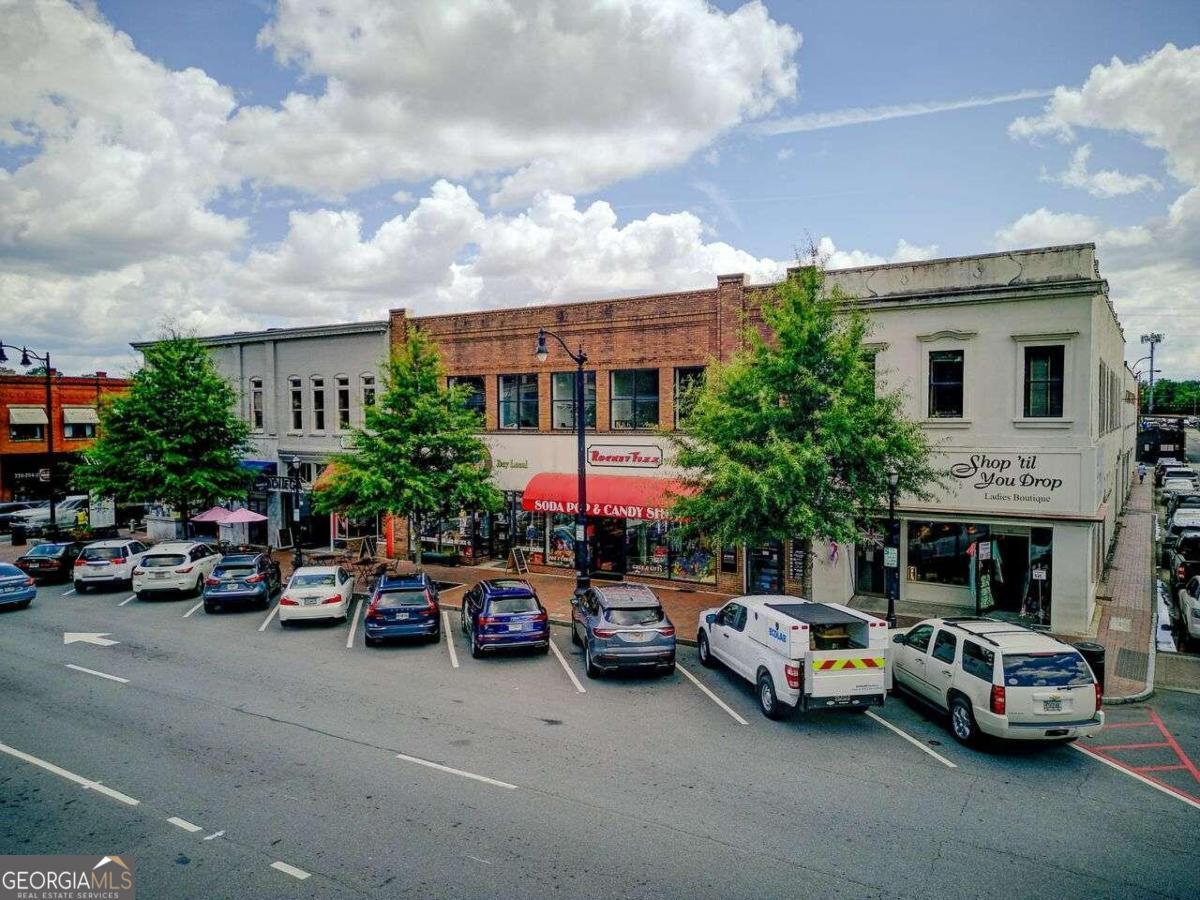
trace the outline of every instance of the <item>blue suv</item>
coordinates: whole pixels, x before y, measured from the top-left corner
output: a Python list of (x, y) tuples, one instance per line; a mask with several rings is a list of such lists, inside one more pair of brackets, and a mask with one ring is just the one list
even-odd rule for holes
[(603, 671), (630, 668), (652, 669), (661, 674), (671, 674), (675, 669), (676, 647), (675, 628), (667, 616), (658, 598), (648, 586), (635, 583), (615, 583), (591, 588), (581, 597), (572, 597), (572, 642), (584, 649), (586, 670), (588, 677), (597, 678)]
[(385, 576), (380, 579), (367, 606), (365, 622), (365, 639), (368, 646), (377, 646), (383, 639), (405, 637), (424, 637), (431, 642), (438, 642), (441, 632), (440, 599), (436, 583), (424, 572), (404, 575)]
[(481, 582), (465, 594), (461, 614), (461, 629), (468, 637), (473, 657), (478, 658), (486, 652), (511, 648), (533, 648), (542, 653), (549, 653), (549, 624), (548, 613), (539, 600), (533, 587), (526, 581), (514, 579), (495, 579)]

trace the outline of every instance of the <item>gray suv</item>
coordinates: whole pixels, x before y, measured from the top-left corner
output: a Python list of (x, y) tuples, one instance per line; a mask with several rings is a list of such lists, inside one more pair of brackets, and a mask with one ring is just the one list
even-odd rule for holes
[(676, 651), (675, 629), (652, 590), (643, 584), (617, 583), (590, 588), (581, 598), (572, 598), (572, 642), (584, 648), (587, 676), (596, 679), (603, 671), (627, 668), (653, 668), (663, 675), (674, 672)]

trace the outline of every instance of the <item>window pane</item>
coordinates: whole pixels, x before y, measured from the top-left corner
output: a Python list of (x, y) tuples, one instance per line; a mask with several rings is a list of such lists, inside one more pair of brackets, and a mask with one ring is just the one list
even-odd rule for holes
[(908, 528), (908, 578), (912, 580), (967, 587), (969, 576), (969, 562), (968, 549), (974, 542), (988, 534), (987, 527), (964, 523), (928, 522), (910, 522)]
[(1061, 417), (1063, 413), (1063, 386), (1065, 349), (1061, 346), (1029, 347), (1025, 349), (1025, 395), (1024, 416), (1029, 417)]
[(628, 398), (633, 396), (635, 392), (635, 372), (628, 370), (616, 371), (612, 373), (612, 393), (614, 397)]
[(634, 420), (633, 405), (633, 401), (628, 399), (621, 400), (615, 399), (612, 402), (611, 423), (611, 427), (615, 429), (631, 429), (635, 427)]

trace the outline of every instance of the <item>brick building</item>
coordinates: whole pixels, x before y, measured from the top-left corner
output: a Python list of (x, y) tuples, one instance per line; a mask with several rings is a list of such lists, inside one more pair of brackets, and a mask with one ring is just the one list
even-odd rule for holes
[(52, 428), (54, 483), (58, 495), (67, 490), (69, 471), (78, 454), (89, 446), (96, 435), (99, 407), (106, 397), (126, 391), (129, 386), (128, 380), (108, 377), (106, 372), (77, 376), (65, 376), (52, 369), (50, 404), (47, 408), (46, 381), (43, 375), (0, 375), (0, 413), (4, 419), (0, 435), (0, 500), (47, 498), (47, 485), (38, 474), (50, 467), (47, 433)]
[[(874, 329), (869, 341), (880, 382), (906, 392), (906, 414), (927, 428), (952, 476), (944, 495), (932, 504), (899, 499), (901, 598), (962, 612), (980, 601), (1067, 630), (1083, 630), (1094, 611), (1096, 590), (1116, 516), (1128, 491), (1136, 412), (1133, 376), (1124, 364), (1124, 340), (1091, 244), (831, 271), (828, 278), (870, 316)], [(391, 311), (392, 343), (416, 326), (435, 339), (451, 380), (471, 386), (484, 419), (495, 481), (508, 500), (498, 516), (468, 511), (419, 535), (426, 549), (450, 550), (467, 559), (501, 557), (521, 546), (534, 571), (569, 572), (573, 563), (573, 517), (568, 510), (575, 501), (574, 365), (555, 343), (543, 366), (534, 357), (537, 330), (542, 325), (587, 351), (586, 397), (591, 557), (598, 575), (628, 575), (665, 584), (737, 592), (799, 591), (800, 544), (786, 539), (761, 547), (715, 547), (675, 539), (662, 497), (680, 473), (671, 468), (669, 446), (657, 429), (675, 427), (679, 392), (713, 359), (726, 360), (738, 347), (743, 322), (757, 322), (765, 286), (746, 285), (743, 275), (728, 275), (706, 290), (425, 318)], [(862, 547), (817, 548), (813, 590), (833, 601), (882, 591), (882, 552), (866, 541)]]

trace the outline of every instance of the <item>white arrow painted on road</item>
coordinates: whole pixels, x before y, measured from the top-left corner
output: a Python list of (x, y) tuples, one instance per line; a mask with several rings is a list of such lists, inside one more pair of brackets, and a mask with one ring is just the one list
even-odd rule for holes
[(101, 646), (111, 646), (121, 642), (109, 639), (106, 633), (64, 633), (63, 640), (63, 644), (70, 644), (78, 642), (83, 642)]

